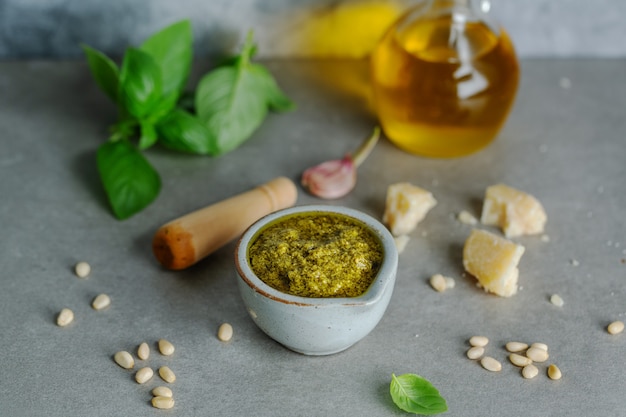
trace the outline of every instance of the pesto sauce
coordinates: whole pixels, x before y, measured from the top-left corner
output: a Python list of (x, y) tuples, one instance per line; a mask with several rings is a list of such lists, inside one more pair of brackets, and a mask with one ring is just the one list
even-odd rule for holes
[(355, 297), (364, 293), (376, 277), (383, 258), (382, 246), (378, 238), (359, 221), (339, 214), (318, 214), (304, 213), (292, 216), (273, 224), (262, 230), (249, 248), (249, 260), (251, 268), (258, 277), (267, 284), (280, 291), (297, 296), (317, 298), (324, 297)]

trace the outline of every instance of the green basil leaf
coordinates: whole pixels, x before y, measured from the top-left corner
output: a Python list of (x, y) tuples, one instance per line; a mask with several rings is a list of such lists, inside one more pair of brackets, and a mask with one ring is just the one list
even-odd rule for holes
[(246, 65), (240, 64), (234, 67), (220, 67), (210, 72), (201, 79), (196, 92), (196, 111), (198, 116), (206, 125), (214, 138), (217, 154), (221, 154), (231, 151), (247, 140), (263, 121), (267, 114), (268, 110), (264, 93), (264, 88), (253, 74), (248, 70)]
[(147, 53), (141, 50), (133, 48), (128, 48), (124, 57), (120, 74), (120, 89), (119, 93), (120, 103), (130, 114), (139, 119), (146, 117), (151, 113), (158, 103), (162, 96), (162, 82), (161, 71), (151, 56)]
[(119, 71), (117, 65), (109, 58), (101, 52), (94, 49), (86, 45), (82, 45), (82, 48), (86, 55), (90, 70), (98, 86), (109, 98), (115, 102), (117, 102), (119, 79)]
[(156, 123), (173, 110), (176, 106), (178, 99), (179, 93), (174, 91), (160, 98), (157, 103), (150, 113), (149, 120), (154, 123)]
[(141, 131), (141, 135), (138, 146), (140, 150), (144, 150), (150, 147), (156, 143), (157, 139), (157, 135), (155, 127), (153, 123), (143, 119), (140, 123)]
[(392, 373), (392, 380), (390, 386), (390, 393), (395, 404), (401, 409), (411, 413), (425, 415), (431, 415), (441, 413), (447, 411), (447, 405), (445, 400), (440, 394), (438, 390), (427, 380), (419, 375), (411, 374), (406, 374), (398, 376)]
[(273, 110), (278, 111), (290, 111), (295, 109), (295, 104), (282, 92), (271, 73), (263, 66), (258, 64), (249, 64), (249, 70), (256, 78), (258, 83), (261, 85), (269, 107)]
[(163, 93), (166, 95), (174, 91), (179, 95), (185, 87), (189, 74), (192, 62), (193, 54), (193, 37), (191, 24), (189, 20), (183, 20), (167, 27), (153, 35), (142, 44), (141, 49), (151, 55), (155, 62), (160, 68), (162, 72), (163, 88)]
[(159, 137), (159, 142), (170, 149), (197, 154), (215, 154), (217, 151), (214, 146), (215, 142), (212, 138), (211, 134), (207, 127), (197, 118), (191, 114), (181, 109), (176, 109), (161, 120), (157, 126)]
[(138, 150), (126, 138), (113, 142), (109, 141), (100, 146), (97, 152), (97, 164), (102, 182), (115, 216), (119, 219), (125, 219), (144, 209), (156, 198), (160, 190), (161, 184), (159, 175)]

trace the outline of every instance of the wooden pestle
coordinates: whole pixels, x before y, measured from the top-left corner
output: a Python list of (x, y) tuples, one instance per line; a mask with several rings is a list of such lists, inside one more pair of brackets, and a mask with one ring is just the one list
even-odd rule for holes
[(188, 214), (169, 222), (158, 229), (154, 236), (152, 245), (154, 254), (159, 262), (168, 269), (179, 270), (189, 267), (242, 234), (249, 226), (262, 217), (277, 210), (293, 206), (297, 199), (297, 189), (295, 185), (290, 179), (283, 177), (278, 177), (253, 189)]

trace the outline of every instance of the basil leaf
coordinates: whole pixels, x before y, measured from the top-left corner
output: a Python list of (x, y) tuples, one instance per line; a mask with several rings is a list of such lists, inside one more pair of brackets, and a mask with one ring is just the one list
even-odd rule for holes
[(248, 69), (257, 80), (257, 81), (262, 87), (267, 103), (271, 110), (280, 111), (290, 111), (295, 109), (295, 105), (282, 91), (277, 84), (274, 78), (266, 68), (258, 64), (251, 64)]
[(115, 102), (117, 102), (119, 79), (119, 71), (116, 64), (104, 54), (86, 45), (82, 45), (82, 48), (86, 55), (91, 72), (98, 86), (109, 98)]
[(411, 374), (406, 374), (398, 376), (392, 373), (392, 380), (390, 386), (390, 392), (393, 400), (396, 405), (403, 410), (414, 414), (431, 415), (441, 413), (447, 411), (447, 405), (445, 400), (431, 383), (419, 375)]
[(149, 121), (144, 120), (140, 122), (141, 131), (141, 135), (138, 146), (140, 150), (144, 150), (148, 148), (154, 144), (157, 140), (157, 135), (155, 127), (153, 123)]
[(217, 151), (214, 146), (215, 142), (206, 126), (197, 118), (191, 114), (181, 109), (176, 109), (161, 120), (157, 126), (159, 137), (159, 142), (170, 149), (197, 154), (215, 154)]
[(176, 106), (178, 99), (179, 93), (174, 91), (160, 98), (157, 103), (150, 113), (149, 120), (155, 123), (171, 112)]
[(143, 43), (140, 49), (149, 54), (160, 68), (162, 72), (163, 88), (163, 93), (166, 95), (172, 92), (176, 92), (178, 96), (185, 87), (189, 74), (192, 62), (193, 54), (193, 38), (191, 24), (189, 20), (184, 20), (173, 24), (153, 35)]
[(162, 84), (161, 71), (151, 56), (145, 52), (134, 48), (128, 48), (124, 57), (120, 74), (120, 83), (119, 100), (121, 105), (133, 116), (140, 119), (145, 117), (150, 114), (161, 98), (162, 94)]
[(264, 89), (255, 76), (248, 70), (246, 65), (241, 63), (234, 67), (223, 67), (215, 69), (202, 78), (197, 88), (196, 97), (196, 111), (198, 116), (206, 125), (214, 138), (217, 154), (221, 154), (231, 151), (243, 143), (260, 126), (267, 114), (268, 110), (264, 93)]
[(159, 175), (138, 150), (126, 138), (113, 142), (109, 141), (100, 146), (97, 152), (97, 164), (102, 182), (115, 216), (119, 219), (125, 219), (132, 216), (146, 207), (156, 198), (160, 190), (161, 184)]

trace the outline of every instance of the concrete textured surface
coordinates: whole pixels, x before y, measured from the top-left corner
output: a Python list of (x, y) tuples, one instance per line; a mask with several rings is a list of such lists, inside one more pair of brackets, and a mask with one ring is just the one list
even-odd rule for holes
[[(0, 292), (0, 415), (5, 416), (229, 416), (402, 416), (387, 393), (392, 373), (417, 373), (429, 379), (448, 401), (450, 416), (476, 417), (517, 416), (626, 416), (626, 333), (612, 337), (604, 330), (611, 320), (626, 320), (626, 117), (626, 62), (622, 60), (522, 60), (522, 81), (516, 104), (502, 133), (491, 146), (469, 157), (446, 160), (421, 158), (402, 152), (384, 139), (361, 168), (356, 189), (347, 197), (327, 203), (347, 206), (381, 217), (387, 185), (404, 180), (431, 190), (439, 202), (414, 233), (400, 260), (397, 285), (387, 312), (373, 332), (346, 352), (325, 357), (308, 357), (288, 351), (264, 335), (247, 315), (236, 288), (232, 243), (185, 272), (164, 271), (153, 258), (149, 242), (159, 226), (173, 218), (250, 188), (281, 174), (297, 181), (303, 169), (353, 150), (375, 123), (364, 100), (323, 83), (325, 73), (357, 80), (364, 71), (362, 62), (267, 61), (268, 67), (299, 107), (294, 113), (271, 115), (253, 137), (236, 151), (218, 158), (194, 157), (154, 148), (145, 153), (163, 177), (163, 192), (147, 210), (121, 223), (111, 216), (95, 170), (95, 150), (106, 138), (108, 125), (114, 121), (114, 108), (96, 88), (84, 62), (0, 62), (0, 279), (3, 288)], [(547, 208), (549, 243), (536, 236), (515, 239), (527, 248), (521, 264), (521, 291), (509, 300), (486, 294), (462, 270), (460, 249), (471, 228), (456, 221), (455, 214), (464, 209), (478, 215), (486, 186), (503, 182), (534, 194)], [(157, 375), (147, 385), (136, 384), (131, 373), (114, 364), (112, 357), (119, 349), (133, 352), (145, 340), (153, 349), (146, 366), (168, 365), (178, 376), (172, 387), (177, 405), (168, 413), (150, 407), (150, 389), (163, 383)], [(548, 380), (545, 363), (534, 380), (525, 380), (507, 360), (503, 345), (510, 340), (548, 343), (552, 361), (564, 372), (561, 381)], [(479, 334), (491, 338), (487, 353), (504, 363), (501, 373), (490, 373), (465, 357), (469, 337)], [(426, 282), (434, 272), (455, 277), (457, 287), (442, 294), (433, 291)], [(75, 310), (76, 320), (68, 329), (55, 326), (55, 316), (63, 306)], [(98, 293), (109, 293), (113, 304), (105, 311), (94, 311), (89, 304)], [(173, 357), (163, 357), (154, 350), (159, 338), (167, 338), (177, 347)], [(73, 264), (85, 260), (93, 266), (90, 278), (82, 280), (73, 275)], [(232, 323), (235, 337), (226, 344), (215, 337), (221, 322)], [(298, 205), (321, 202), (300, 190)], [(566, 301), (561, 309), (548, 302), (553, 293)]]
[[(332, 16), (338, 16), (345, 8), (358, 3), (393, 5), (402, 8), (416, 2), (411, 0), (300, 0), (296, 2), (289, 0), (182, 0), (174, 2), (166, 0), (116, 0), (104, 2), (93, 0), (0, 0), (0, 59), (55, 57), (73, 57), (81, 54), (79, 45), (84, 42), (111, 54), (120, 55), (128, 45), (137, 45), (150, 34), (179, 19), (191, 18), (195, 29), (197, 52), (205, 56), (232, 51), (250, 29), (254, 30), (258, 41), (260, 54), (266, 57), (306, 56), (312, 51), (300, 42), (309, 20), (331, 16), (326, 27), (341, 33), (342, 27), (333, 26)], [(567, 1), (535, 0), (492, 0), (491, 5), (491, 16), (509, 31), (521, 57), (564, 57), (626, 57), (626, 43), (620, 41), (626, 37), (626, 2), (619, 0), (571, 0)], [(373, 28), (379, 15), (374, 14), (362, 24)]]

